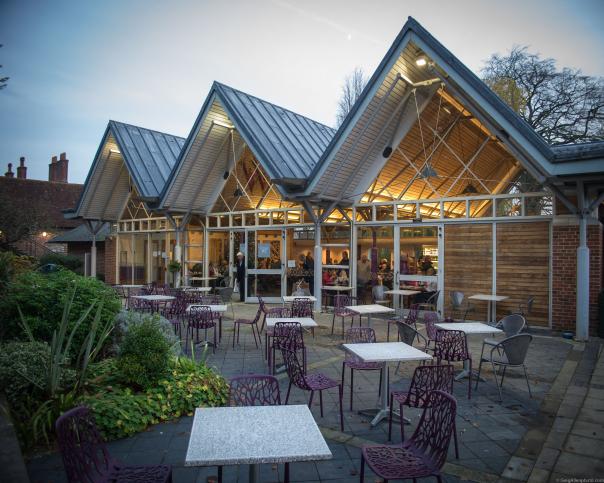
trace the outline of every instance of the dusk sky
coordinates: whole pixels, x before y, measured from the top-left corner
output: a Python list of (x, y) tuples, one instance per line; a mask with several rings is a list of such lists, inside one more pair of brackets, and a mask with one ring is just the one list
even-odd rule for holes
[(370, 76), (408, 17), (413, 16), (476, 73), (492, 52), (505, 52), (515, 44), (529, 45), (532, 51), (557, 59), (559, 66), (576, 67), (591, 75), (604, 75), (604, 30), (601, 25), (604, 14), (604, 0), (478, 1), (323, 1), (263, 0), (233, 1), (130, 1), (59, 1), (0, 0), (0, 62), (3, 66), (0, 75), (11, 76), (7, 87), (0, 92), (0, 170), (3, 175), (8, 163), (18, 164), (19, 156), (26, 156), (29, 178), (47, 179), (50, 157), (65, 151), (70, 159), (70, 181), (83, 183), (109, 118), (186, 137), (214, 79), (332, 126), (342, 80), (358, 65)]

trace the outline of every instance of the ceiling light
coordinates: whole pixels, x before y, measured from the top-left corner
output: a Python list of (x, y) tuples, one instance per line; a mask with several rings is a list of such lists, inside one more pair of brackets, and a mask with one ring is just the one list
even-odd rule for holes
[(232, 124), (225, 122), (217, 120), (215, 120), (214, 119), (213, 124), (229, 129), (234, 129), (234, 127)]
[(244, 196), (242, 190), (238, 187), (234, 190), (233, 196), (238, 197)]
[(119, 150), (115, 149), (110, 149), (109, 152), (113, 154), (121, 154), (121, 152)]
[(438, 177), (437, 173), (431, 164), (431, 163), (427, 162), (421, 171), (419, 176), (423, 179), (427, 179), (433, 177)]
[(418, 67), (422, 67), (426, 66), (428, 62), (426, 56), (422, 55), (416, 59), (416, 64)]
[(468, 184), (462, 192), (462, 194), (474, 194), (478, 193), (478, 191), (474, 185), (470, 183), (468, 183)]
[(383, 151), (382, 156), (385, 158), (389, 158), (392, 153), (393, 149), (392, 146), (386, 146)]

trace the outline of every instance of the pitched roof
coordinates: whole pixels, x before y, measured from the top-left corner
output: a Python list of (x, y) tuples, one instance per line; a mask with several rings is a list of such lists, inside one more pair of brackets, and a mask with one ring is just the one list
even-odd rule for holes
[[(65, 219), (62, 211), (75, 205), (83, 189), (83, 184), (54, 182), (30, 179), (10, 178), (0, 176), (0, 194), (6, 197), (11, 206), (24, 208), (23, 214), (31, 212), (39, 216), (44, 224), (41, 228), (54, 229), (68, 229), (78, 225), (81, 221)], [(0, 201), (0, 205), (5, 204)]]
[[(303, 186), (335, 132), (332, 128), (286, 109), (220, 83), (214, 82), (182, 150), (175, 168), (167, 182), (161, 197), (160, 206), (176, 210), (184, 210), (192, 207), (193, 211), (209, 209), (224, 184), (223, 175), (228, 166), (233, 153), (247, 145), (270, 179), (279, 184), (297, 184)], [(237, 131), (233, 134), (232, 146), (228, 146), (231, 126)]]
[(110, 121), (109, 126), (115, 138), (135, 184), (141, 196), (150, 198), (159, 196), (173, 168), (185, 142), (184, 138), (116, 121)]
[[(56, 236), (49, 241), (49, 243), (62, 243), (85, 242), (91, 242), (92, 235), (84, 224), (80, 224), (79, 226)], [(110, 223), (105, 223), (96, 235), (96, 241), (101, 242), (105, 240), (110, 231)]]

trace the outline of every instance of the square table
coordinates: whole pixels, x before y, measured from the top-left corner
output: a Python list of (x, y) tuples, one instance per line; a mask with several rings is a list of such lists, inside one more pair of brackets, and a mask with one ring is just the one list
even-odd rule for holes
[(388, 391), (389, 385), (389, 370), (388, 366), (390, 362), (420, 361), (427, 360), (431, 360), (432, 356), (420, 350), (402, 342), (377, 342), (375, 343), (366, 343), (344, 344), (343, 347), (346, 351), (356, 356), (364, 362), (369, 362), (384, 363), (384, 375), (382, 379), (380, 402), (377, 409), (377, 413), (371, 423), (372, 426), (376, 426), (381, 420), (389, 417), (389, 395)]
[(158, 308), (160, 302), (167, 302), (175, 300), (175, 296), (159, 295), (136, 295), (131, 297), (133, 298), (141, 300), (148, 302), (151, 306), (153, 310)]
[(422, 293), (422, 292), (418, 290), (397, 289), (394, 289), (383, 292), (386, 294), (393, 295), (399, 295), (399, 306), (402, 314), (404, 307), (404, 297), (408, 297)]
[(210, 292), (212, 289), (212, 287), (204, 286), (182, 286), (184, 287), (180, 287), (185, 291), (189, 291), (194, 292), (192, 291), (203, 292)]
[(395, 313), (394, 309), (377, 304), (369, 304), (367, 305), (362, 305), (346, 306), (345, 308), (361, 316), (366, 315), (368, 320), (368, 327), (372, 327), (372, 314), (384, 314)]
[(266, 323), (267, 327), (272, 328), (276, 323), (281, 322), (296, 322), (300, 323), (303, 328), (314, 328), (319, 326), (316, 321), (309, 317), (299, 317), (295, 318), (267, 318)]
[(184, 466), (217, 466), (241, 464), (249, 464), (249, 482), (259, 482), (259, 463), (283, 463), (332, 459), (332, 454), (307, 405), (280, 405), (275, 406), (220, 407), (216, 408), (200, 408), (196, 409)]
[[(497, 328), (487, 324), (478, 322), (463, 322), (461, 323), (436, 323), (435, 326), (440, 329), (447, 330), (458, 330), (463, 332), (467, 335), (483, 334), (482, 335), (488, 334), (495, 335), (503, 333), (503, 331)], [(469, 366), (466, 360), (464, 363), (464, 369), (455, 378), (455, 380), (463, 379), (469, 375)]]
[(291, 303), (296, 299), (300, 299), (309, 300), (313, 302), (316, 302), (317, 298), (311, 295), (293, 295), (291, 296), (282, 296), (282, 298), (283, 304), (287, 303)]
[(496, 302), (500, 302), (509, 298), (508, 296), (502, 296), (487, 294), (474, 294), (476, 295), (469, 296), (468, 299), (475, 300), (483, 301), (487, 301), (488, 305), (487, 310), (487, 322), (489, 323), (496, 320)]

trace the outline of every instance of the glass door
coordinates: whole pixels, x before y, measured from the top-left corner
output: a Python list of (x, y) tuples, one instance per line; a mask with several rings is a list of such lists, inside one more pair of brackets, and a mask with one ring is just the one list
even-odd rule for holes
[[(443, 285), (442, 271), (443, 253), (443, 246), (442, 239), (443, 231), (441, 225), (417, 226), (398, 226), (395, 244), (398, 248), (395, 252), (397, 260), (395, 260), (399, 288), (419, 291), (421, 292), (413, 297), (413, 303), (423, 303), (428, 301), (436, 292), (441, 290)], [(442, 317), (443, 310), (443, 297), (441, 293), (436, 304), (437, 310)]]
[(259, 296), (269, 302), (280, 302), (283, 294), (285, 270), (284, 256), (285, 248), (285, 230), (281, 229), (265, 230), (246, 230), (246, 269), (246, 302), (257, 302)]

